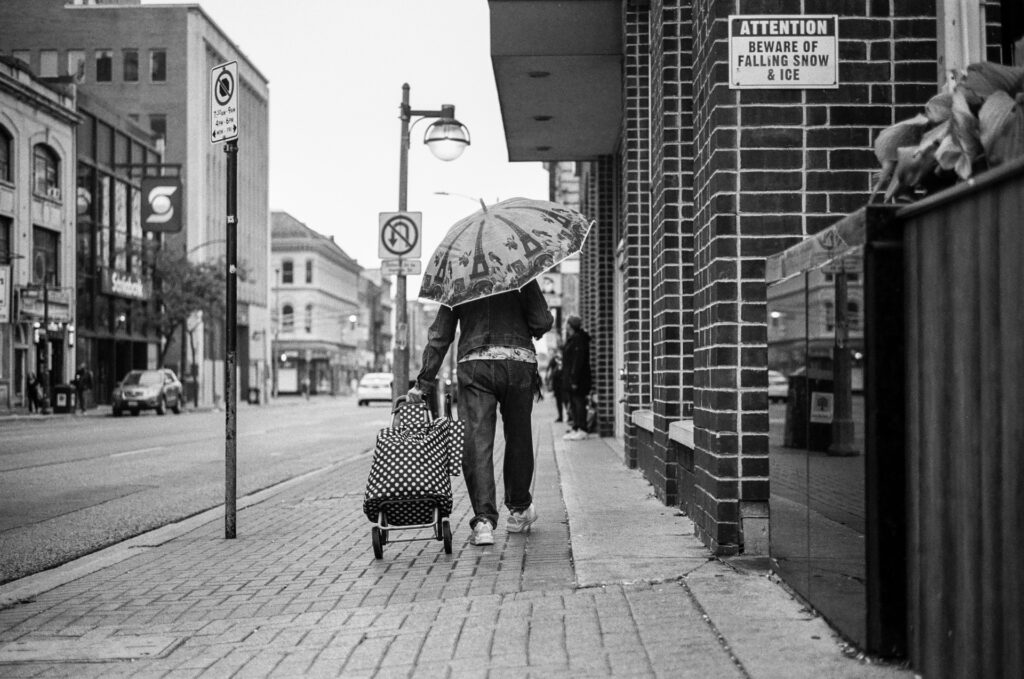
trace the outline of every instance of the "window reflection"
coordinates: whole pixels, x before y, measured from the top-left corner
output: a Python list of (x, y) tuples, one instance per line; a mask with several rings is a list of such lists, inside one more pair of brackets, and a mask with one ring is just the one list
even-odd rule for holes
[[(866, 641), (864, 450), (865, 415), (863, 385), (864, 345), (861, 258), (859, 254), (844, 257), (768, 287), (768, 332), (769, 370), (781, 374), (785, 382), (769, 373), (770, 407), (771, 555), (781, 576), (850, 639), (863, 646)], [(785, 398), (772, 398), (784, 389)]]

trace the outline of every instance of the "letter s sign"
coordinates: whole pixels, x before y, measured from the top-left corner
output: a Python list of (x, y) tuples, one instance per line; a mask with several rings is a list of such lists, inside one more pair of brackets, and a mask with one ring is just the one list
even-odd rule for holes
[(180, 178), (174, 177), (144, 177), (141, 184), (142, 196), (142, 226), (144, 230), (156, 232), (175, 233), (181, 231), (183, 225), (182, 212), (182, 186)]

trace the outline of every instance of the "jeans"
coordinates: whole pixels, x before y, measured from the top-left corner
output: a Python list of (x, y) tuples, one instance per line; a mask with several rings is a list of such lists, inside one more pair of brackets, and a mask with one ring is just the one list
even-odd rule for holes
[(493, 452), (497, 409), (500, 405), (506, 445), (503, 465), (505, 505), (510, 511), (523, 511), (532, 503), (531, 487), (534, 469), (534, 452), (532, 446), (531, 418), (533, 402), (533, 377), (536, 372), (536, 364), (509, 360), (470, 360), (458, 364), (459, 394), (459, 417), (466, 422), (466, 445), (462, 462), (464, 475), (474, 514), (471, 526), (484, 517), (497, 526), (498, 513), (494, 475)]
[(569, 404), (572, 415), (572, 424), (573, 430), (578, 430), (587, 431), (587, 415), (586, 402), (587, 398), (586, 394), (580, 394), (569, 391)]

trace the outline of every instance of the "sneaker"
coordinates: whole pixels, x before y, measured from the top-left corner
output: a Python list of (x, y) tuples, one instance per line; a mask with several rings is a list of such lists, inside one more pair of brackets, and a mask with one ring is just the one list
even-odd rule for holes
[(538, 516), (534, 508), (533, 503), (529, 507), (524, 510), (511, 512), (507, 520), (507, 532), (512, 533), (518, 533), (523, 532), (528, 529), (537, 520)]
[(563, 436), (563, 440), (576, 441), (581, 440), (585, 440), (587, 437), (587, 432), (580, 430), (575, 430), (570, 432)]
[(479, 546), (486, 545), (494, 545), (494, 540), (493, 531), (489, 521), (485, 519), (481, 519), (475, 524), (470, 540), (471, 544)]

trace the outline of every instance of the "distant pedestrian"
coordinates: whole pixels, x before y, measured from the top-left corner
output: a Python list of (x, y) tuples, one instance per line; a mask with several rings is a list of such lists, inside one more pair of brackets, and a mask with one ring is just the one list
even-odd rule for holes
[(25, 395), (25, 399), (29, 413), (39, 410), (40, 406), (39, 393), (40, 385), (34, 372), (30, 371), (27, 376)]
[(554, 397), (557, 411), (557, 417), (555, 422), (562, 422), (563, 418), (564, 392), (562, 384), (562, 370), (560, 353), (557, 349), (553, 354), (547, 366), (545, 375), (547, 387), (552, 393)]
[(301, 380), (301, 390), (305, 398), (308, 400), (310, 396), (310, 391), (311, 381), (307, 373)]
[(582, 440), (587, 438), (587, 398), (592, 385), (592, 379), (590, 365), (590, 337), (582, 328), (582, 319), (576, 315), (570, 315), (566, 322), (566, 340), (563, 349), (562, 377), (564, 388), (568, 393), (569, 407), (572, 419), (572, 430), (563, 437), (566, 440)]
[(86, 402), (87, 396), (93, 388), (93, 377), (92, 373), (88, 368), (85, 362), (83, 361), (76, 372), (73, 382), (75, 388), (78, 407), (82, 413), (86, 413)]

